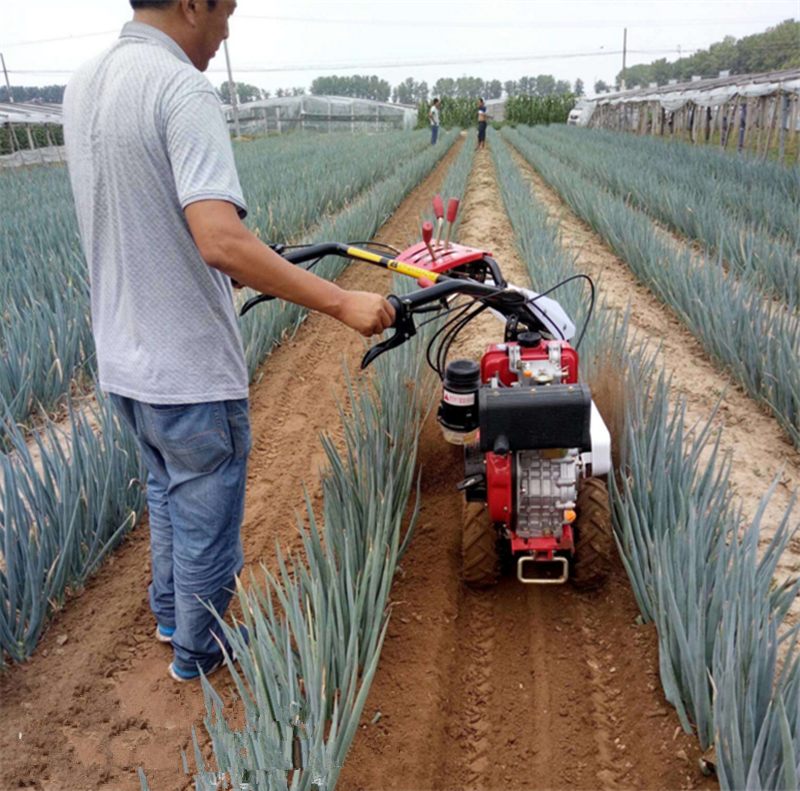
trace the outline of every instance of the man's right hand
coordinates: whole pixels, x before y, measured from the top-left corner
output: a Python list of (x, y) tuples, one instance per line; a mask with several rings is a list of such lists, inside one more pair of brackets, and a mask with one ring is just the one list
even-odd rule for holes
[(345, 291), (341, 302), (335, 316), (338, 320), (367, 337), (381, 333), (393, 325), (395, 317), (395, 311), (391, 304), (380, 295), (368, 292)]

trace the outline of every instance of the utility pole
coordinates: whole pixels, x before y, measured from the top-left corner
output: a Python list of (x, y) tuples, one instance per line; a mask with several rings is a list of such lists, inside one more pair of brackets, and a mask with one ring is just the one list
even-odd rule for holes
[(231, 99), (234, 117), (236, 136), (236, 140), (241, 140), (241, 134), (238, 109), (238, 97), (235, 83), (233, 78), (227, 40), (223, 41), (229, 79), (229, 91)]
[(621, 90), (624, 91), (626, 90), (626, 60), (627, 38), (627, 28), (624, 28), (623, 45), (623, 60), (622, 65), (621, 86)]
[(3, 54), (0, 52), (0, 63), (2, 63), (2, 66), (5, 77), (5, 80), (8, 92), (9, 102), (14, 103), (11, 87), (7, 70)]

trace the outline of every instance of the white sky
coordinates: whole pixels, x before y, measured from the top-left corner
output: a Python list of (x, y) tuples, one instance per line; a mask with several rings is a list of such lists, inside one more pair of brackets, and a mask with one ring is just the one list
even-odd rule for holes
[[(232, 21), (230, 45), (235, 78), (274, 92), (279, 87), (307, 85), (319, 74), (375, 73), (394, 85), (409, 76), (432, 84), (440, 77), (476, 76), (504, 81), (525, 75), (552, 74), (558, 79), (583, 79), (589, 91), (597, 78), (611, 83), (621, 67), (621, 53), (622, 46), (623, 28), (628, 27), (628, 65), (648, 62), (665, 55), (670, 61), (694, 49), (703, 48), (729, 34), (739, 37), (761, 31), (788, 18), (800, 19), (800, 0), (479, 0), (241, 0)], [(66, 83), (70, 70), (114, 41), (116, 32), (133, 15), (126, 0), (0, 0), (0, 50), (5, 56), (12, 84), (27, 85)], [(216, 86), (225, 79), (222, 49), (207, 75)], [(100, 35), (59, 42), (24, 43), (89, 33)]]

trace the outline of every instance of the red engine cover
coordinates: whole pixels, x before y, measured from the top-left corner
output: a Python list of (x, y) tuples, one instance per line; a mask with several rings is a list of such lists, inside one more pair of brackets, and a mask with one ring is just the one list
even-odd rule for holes
[[(512, 531), (514, 502), (513, 481), (513, 453), (504, 458), (491, 453), (486, 453), (486, 474), (488, 507), (493, 521), (503, 524), (511, 534), (511, 547), (512, 555), (522, 552), (533, 555), (540, 560), (551, 560), (555, 551), (574, 551), (574, 542), (571, 527), (565, 523), (562, 538), (546, 537), (525, 539), (519, 537)], [(485, 385), (497, 374), (504, 385), (511, 386), (518, 378), (510, 373), (508, 348), (517, 343), (491, 345), (481, 360), (481, 378)], [(576, 383), (578, 379), (578, 355), (568, 342), (563, 342), (543, 340), (538, 347), (521, 349), (522, 360), (548, 360), (550, 343), (560, 343), (562, 367), (567, 371), (563, 383)]]
[[(496, 344), (489, 347), (483, 357), (481, 363), (481, 377), (484, 384), (488, 383), (494, 375), (498, 375), (503, 385), (510, 386), (517, 381), (516, 376), (511, 374), (509, 366), (508, 347), (517, 345), (515, 342), (506, 344)], [(523, 361), (548, 360), (550, 344), (561, 343), (561, 353), (562, 367), (567, 371), (563, 383), (573, 384), (578, 381), (578, 355), (568, 342), (543, 340), (537, 348), (522, 348), (521, 355)]]

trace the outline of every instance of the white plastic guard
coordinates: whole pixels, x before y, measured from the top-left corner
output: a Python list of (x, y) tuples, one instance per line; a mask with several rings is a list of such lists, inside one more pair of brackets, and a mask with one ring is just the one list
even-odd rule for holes
[[(530, 290), (509, 284), (509, 287), (523, 294), (530, 300), (536, 300), (530, 303), (531, 308), (541, 320), (543, 325), (552, 336), (559, 340), (570, 340), (575, 334), (575, 326), (560, 304), (555, 300), (548, 297), (543, 297)], [(504, 323), (506, 319), (502, 314), (490, 308), (491, 313)]]
[(593, 400), (591, 404), (590, 431), (592, 449), (591, 453), (581, 453), (581, 459), (586, 470), (588, 464), (591, 468), (591, 477), (598, 477), (611, 471), (611, 440), (610, 433), (601, 415)]

